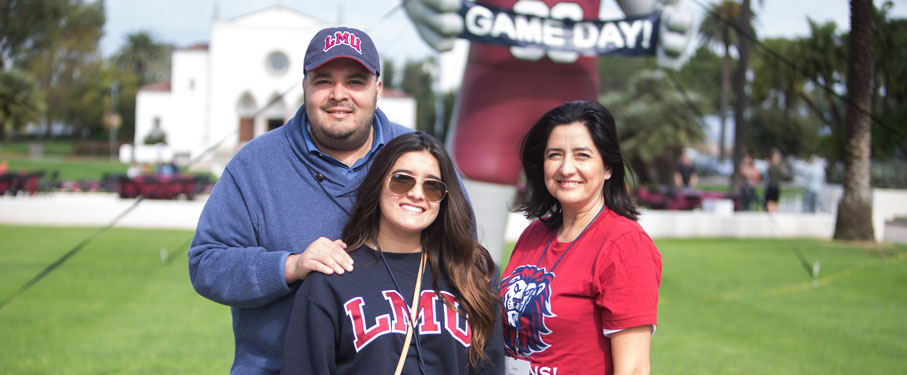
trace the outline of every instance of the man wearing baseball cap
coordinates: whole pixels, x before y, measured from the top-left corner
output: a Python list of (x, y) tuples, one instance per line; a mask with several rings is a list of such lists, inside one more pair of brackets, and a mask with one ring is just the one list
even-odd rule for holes
[(279, 372), (285, 332), (295, 292), (303, 279), (312, 271), (340, 274), (353, 271), (352, 261), (339, 238), (355, 199), (355, 193), (373, 157), (386, 142), (411, 130), (389, 121), (376, 104), (382, 89), (379, 56), (371, 38), (360, 30), (344, 27), (331, 27), (318, 32), (310, 42), (305, 55), (303, 88), (305, 103), (285, 125), (260, 136), (245, 145), (228, 164), (205, 205), (188, 255), (191, 281), (198, 293), (216, 302), (231, 306), (235, 339), (235, 357), (230, 374), (275, 374)]

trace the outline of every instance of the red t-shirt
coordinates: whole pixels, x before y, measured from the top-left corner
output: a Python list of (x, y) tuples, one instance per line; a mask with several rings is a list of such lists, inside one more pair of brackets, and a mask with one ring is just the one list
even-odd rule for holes
[[(507, 353), (515, 358), (528, 359), (536, 373), (561, 374), (613, 374), (610, 341), (603, 331), (657, 324), (658, 287), (661, 279), (661, 255), (639, 224), (605, 209), (561, 259), (571, 243), (558, 241), (540, 221), (533, 222), (523, 233), (515, 246), (498, 292), (503, 304), (503, 328)], [(517, 324), (516, 316), (522, 316)]]

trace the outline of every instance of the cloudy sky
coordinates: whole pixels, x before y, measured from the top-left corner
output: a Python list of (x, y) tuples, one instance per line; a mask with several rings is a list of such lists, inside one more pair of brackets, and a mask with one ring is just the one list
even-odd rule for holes
[[(186, 46), (208, 40), (212, 18), (230, 19), (277, 4), (283, 5), (331, 23), (341, 23), (363, 29), (372, 36), (383, 57), (400, 62), (406, 59), (418, 59), (433, 53), (421, 40), (397, 0), (263, 0), (259, 1), (237, 0), (105, 0), (107, 21), (101, 47), (104, 55), (111, 55), (119, 49), (128, 33), (139, 31), (149, 31), (157, 39), (180, 46)], [(806, 35), (808, 31), (807, 14), (816, 21), (835, 21), (841, 29), (849, 29), (849, 0), (761, 0), (752, 0), (758, 16), (758, 30), (761, 37), (793, 36)], [(615, 1), (603, 0), (601, 18), (623, 18)], [(703, 5), (716, 0), (682, 0), (691, 10), (695, 18), (700, 19), (704, 13)], [(907, 17), (907, 0), (895, 0), (891, 13), (896, 17)], [(304, 48), (308, 41), (300, 41), (300, 48)]]

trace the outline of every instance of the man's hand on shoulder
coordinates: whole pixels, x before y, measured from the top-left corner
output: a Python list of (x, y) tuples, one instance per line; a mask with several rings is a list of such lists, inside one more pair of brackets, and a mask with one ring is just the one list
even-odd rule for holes
[(350, 272), (353, 270), (353, 263), (352, 259), (346, 251), (346, 244), (340, 239), (332, 241), (324, 237), (320, 237), (311, 243), (302, 253), (296, 254), (292, 254), (287, 258), (285, 266), (285, 277), (288, 284), (305, 279), (311, 271), (315, 271), (327, 274)]

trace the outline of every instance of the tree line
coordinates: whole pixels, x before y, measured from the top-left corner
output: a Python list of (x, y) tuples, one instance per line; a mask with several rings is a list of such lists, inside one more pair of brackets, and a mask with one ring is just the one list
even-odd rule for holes
[[(809, 35), (793, 38), (759, 38), (752, 25), (758, 18), (758, 6), (751, 10), (750, 0), (723, 0), (710, 5), (700, 27), (699, 45), (689, 62), (678, 72), (660, 71), (653, 58), (604, 57), (599, 60), (602, 85), (601, 101), (611, 106), (622, 123), (619, 130), (624, 150), (641, 183), (669, 184), (674, 165), (685, 147), (704, 148), (703, 117), (716, 116), (721, 126), (718, 158), (730, 158), (736, 169), (745, 153), (761, 159), (775, 148), (788, 155), (804, 158), (818, 154), (843, 170), (844, 204), (860, 208), (855, 211), (840, 207), (835, 237), (871, 239), (870, 180), (870, 160), (875, 163), (907, 160), (907, 50), (907, 20), (890, 17), (891, 1), (875, 7), (870, 0), (851, 0), (851, 31), (845, 31), (833, 22), (819, 23), (807, 17)], [(724, 139), (725, 127), (734, 128), (733, 142)]]
[(61, 0), (44, 0), (28, 1), (2, 0), (0, 4), (0, 142), (8, 142), (12, 136), (25, 136), (29, 123), (32, 135), (42, 139), (61, 133), (74, 139), (104, 139), (107, 134), (103, 120), (105, 113), (118, 113), (122, 119), (122, 127), (118, 133), (119, 139), (132, 139), (134, 133), (135, 95), (140, 87), (146, 84), (169, 79), (172, 45), (156, 41), (149, 32), (136, 32), (129, 35), (123, 45), (113, 56), (103, 57), (99, 45), (106, 19), (103, 1)]
[[(28, 1), (0, 0), (0, 142), (7, 142), (13, 137), (30, 136), (45, 139), (54, 136), (54, 129), (62, 129), (65, 137), (73, 139), (106, 139), (108, 130), (104, 126), (104, 113), (115, 112), (122, 117), (122, 127), (116, 135), (122, 140), (134, 140), (135, 100), (138, 89), (147, 84), (169, 80), (172, 45), (158, 40), (148, 31), (138, 31), (127, 35), (121, 48), (111, 57), (102, 56), (99, 45), (106, 19), (103, 1), (61, 0), (42, 0)], [(434, 93), (432, 83), (435, 79), (433, 58), (418, 61), (406, 61), (396, 68), (391, 60), (385, 60), (382, 77), (387, 88), (399, 89), (413, 96), (417, 102), (417, 122), (420, 128), (444, 138), (446, 127), (437, 127), (438, 119), (435, 114), (439, 97), (447, 103), (444, 118), (448, 118), (453, 104), (453, 93)], [(28, 135), (26, 131), (29, 124), (33, 125)]]
[[(742, 95), (748, 100), (743, 112), (745, 131), (738, 147), (758, 158), (765, 158), (773, 147), (788, 155), (805, 158), (814, 154), (826, 157), (831, 163), (844, 162), (846, 73), (849, 34), (833, 22), (819, 23), (807, 18), (810, 34), (802, 37), (757, 39), (759, 47), (754, 49), (745, 74), (745, 84), (732, 91), (732, 75), (740, 63), (738, 47), (740, 38), (731, 22), (738, 19), (741, 7), (739, 1), (727, 0), (713, 5), (700, 26), (699, 46), (680, 71), (671, 73), (658, 70), (654, 58), (604, 57), (600, 58), (600, 75), (602, 82), (602, 101), (612, 103), (634, 129), (624, 129), (627, 140), (641, 170), (657, 171), (659, 162), (672, 164), (684, 147), (704, 147), (703, 116), (716, 116), (719, 120), (722, 135), (733, 132), (723, 129), (734, 125), (732, 104)], [(873, 11), (872, 34), (871, 112), (873, 120), (872, 156), (874, 160), (907, 159), (907, 52), (907, 20), (890, 18), (890, 2)], [(736, 143), (722, 138), (718, 142), (718, 158), (731, 158), (730, 150)], [(671, 176), (654, 173), (640, 176), (645, 182), (668, 183)], [(651, 140), (653, 132), (666, 134), (662, 140)]]

